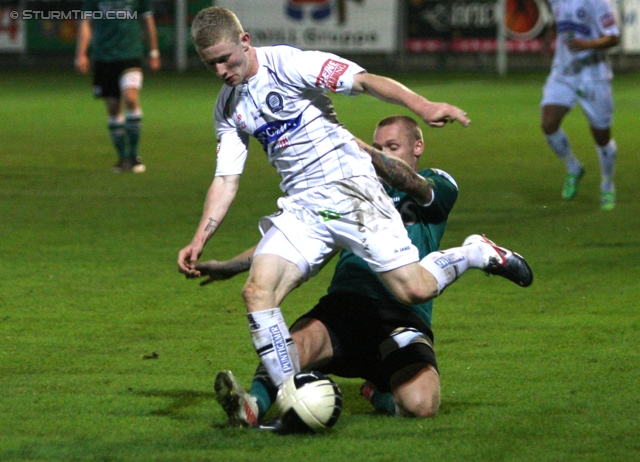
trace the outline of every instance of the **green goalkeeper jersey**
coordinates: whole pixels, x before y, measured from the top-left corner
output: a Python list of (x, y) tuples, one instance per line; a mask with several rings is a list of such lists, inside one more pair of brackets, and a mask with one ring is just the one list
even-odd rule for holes
[(149, 0), (85, 0), (82, 10), (92, 12), (93, 16), (91, 20), (92, 34), (91, 46), (93, 59), (97, 61), (115, 61), (131, 59), (141, 59), (145, 53), (142, 41), (142, 31), (140, 25), (144, 16), (152, 14)]
[[(419, 250), (420, 259), (424, 258), (428, 253), (438, 250), (446, 225), (449, 214), (454, 205), (458, 195), (458, 190), (454, 180), (447, 173), (434, 169), (428, 169), (417, 172), (431, 183), (435, 196), (433, 202), (428, 206), (420, 206), (410, 195), (385, 186), (386, 191), (393, 200), (396, 208), (401, 214), (405, 227), (412, 242)], [(348, 291), (379, 299), (396, 299), (371, 269), (365, 261), (348, 250), (342, 250), (328, 292)], [(419, 315), (430, 327), (432, 314), (432, 301), (422, 304), (407, 307)]]

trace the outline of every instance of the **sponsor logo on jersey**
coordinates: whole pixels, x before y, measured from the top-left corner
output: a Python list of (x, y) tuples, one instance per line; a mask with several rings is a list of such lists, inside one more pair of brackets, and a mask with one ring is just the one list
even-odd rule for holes
[(269, 145), (278, 140), (282, 135), (298, 128), (301, 122), (302, 112), (298, 117), (291, 119), (281, 120), (269, 122), (258, 128), (253, 135), (261, 144), (267, 153)]
[(394, 250), (394, 253), (399, 253), (407, 251), (411, 249), (411, 247), (410, 246), (406, 246), (399, 249)]
[(283, 109), (283, 97), (279, 93), (275, 92), (269, 92), (266, 98), (266, 103), (272, 113), (276, 113)]
[(277, 149), (283, 149), (290, 145), (289, 139), (285, 136), (278, 140), (277, 145), (276, 143)]
[(317, 76), (316, 87), (321, 88), (326, 88), (334, 92), (337, 90), (340, 78), (345, 72), (348, 69), (349, 65), (329, 58), (323, 65), (319, 75)]
[(600, 18), (601, 23), (604, 28), (607, 28), (612, 26), (616, 24), (615, 16), (611, 13), (607, 13)]
[(286, 341), (282, 333), (277, 325), (269, 327), (269, 331), (271, 336), (273, 346), (277, 356), (283, 372), (286, 373), (293, 372), (293, 367), (287, 349)]
[(322, 210), (318, 211), (319, 215), (323, 217), (323, 221), (328, 221), (338, 219), (341, 217), (340, 213), (334, 210), (333, 210), (327, 209), (329, 210)]

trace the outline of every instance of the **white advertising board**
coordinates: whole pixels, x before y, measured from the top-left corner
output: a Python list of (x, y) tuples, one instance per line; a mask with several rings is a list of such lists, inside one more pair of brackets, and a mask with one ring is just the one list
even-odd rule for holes
[(262, 46), (285, 43), (306, 50), (317, 50), (333, 52), (370, 53), (389, 53), (396, 52), (398, 48), (398, 0), (219, 0), (212, 3), (232, 10), (238, 16), (245, 30), (251, 34), (253, 46)]
[(0, 7), (0, 52), (20, 52), (25, 51), (26, 45), (26, 37), (23, 19), (19, 17), (19, 13), (16, 8), (6, 7)]
[(640, 53), (640, 0), (620, 0), (620, 5), (618, 6), (620, 13), (620, 26), (622, 35), (621, 40), (622, 47), (625, 53)]

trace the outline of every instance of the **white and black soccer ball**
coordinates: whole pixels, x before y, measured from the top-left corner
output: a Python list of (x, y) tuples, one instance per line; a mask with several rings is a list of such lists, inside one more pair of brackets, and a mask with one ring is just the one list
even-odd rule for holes
[(284, 431), (288, 433), (311, 432), (321, 433), (334, 426), (340, 415), (342, 408), (342, 394), (336, 383), (328, 376), (319, 372), (300, 372), (290, 377), (283, 383), (278, 392), (275, 404), (279, 412)]

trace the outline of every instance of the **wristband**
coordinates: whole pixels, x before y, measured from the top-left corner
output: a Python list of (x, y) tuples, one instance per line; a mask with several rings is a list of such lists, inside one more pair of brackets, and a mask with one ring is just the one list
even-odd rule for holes
[(149, 51), (149, 57), (152, 58), (159, 58), (160, 56), (159, 50), (158, 49), (154, 49)]

